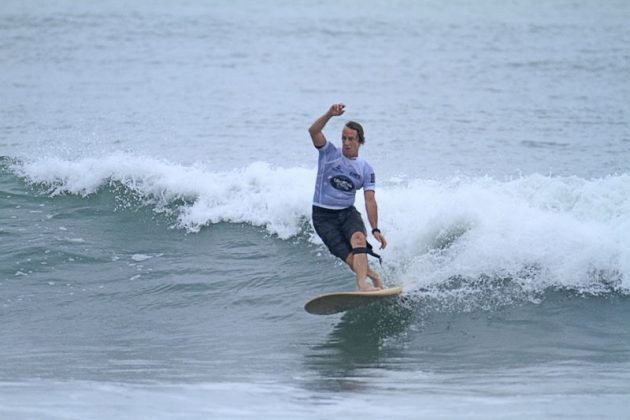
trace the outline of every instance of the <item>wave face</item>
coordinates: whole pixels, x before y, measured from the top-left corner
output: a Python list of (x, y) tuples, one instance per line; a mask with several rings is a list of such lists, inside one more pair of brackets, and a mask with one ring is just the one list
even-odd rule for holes
[[(490, 177), (454, 178), (439, 180), (395, 178), (379, 184), (377, 192), (381, 227), (391, 245), (384, 251), (386, 276), (413, 289), (464, 283), (508, 281), (522, 292), (534, 294), (548, 288), (566, 288), (586, 293), (617, 291), (627, 293), (630, 288), (630, 177), (626, 174), (590, 179), (575, 177), (552, 177), (535, 174), (513, 179), (500, 180)], [(106, 190), (112, 192), (121, 206), (149, 206), (154, 212), (167, 214), (173, 227), (193, 233), (220, 223), (245, 223), (264, 228), (269, 233), (283, 239), (303, 237), (316, 244), (321, 244), (309, 224), (315, 169), (298, 167), (284, 168), (257, 161), (243, 168), (229, 171), (217, 171), (198, 165), (187, 166), (163, 160), (128, 154), (113, 154), (104, 157), (73, 160), (50, 158), (6, 164), (12, 172), (50, 196), (69, 195), (88, 197)], [(362, 211), (364, 203), (359, 195), (356, 205)]]

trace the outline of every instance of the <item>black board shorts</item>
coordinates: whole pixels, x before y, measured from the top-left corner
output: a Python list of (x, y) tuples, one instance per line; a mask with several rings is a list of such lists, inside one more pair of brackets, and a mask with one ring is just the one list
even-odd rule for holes
[(365, 226), (362, 219), (361, 215), (354, 206), (340, 210), (334, 210), (313, 206), (312, 214), (314, 227), (316, 232), (333, 255), (345, 261), (352, 251), (351, 240), (352, 235), (357, 232), (361, 232), (367, 235)]

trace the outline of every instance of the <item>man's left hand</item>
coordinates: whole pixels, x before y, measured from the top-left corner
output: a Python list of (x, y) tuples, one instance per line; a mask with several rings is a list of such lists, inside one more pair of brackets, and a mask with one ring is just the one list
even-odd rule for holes
[(374, 232), (373, 236), (377, 239), (380, 243), (381, 244), (379, 249), (385, 249), (387, 245), (387, 242), (384, 236), (379, 232)]

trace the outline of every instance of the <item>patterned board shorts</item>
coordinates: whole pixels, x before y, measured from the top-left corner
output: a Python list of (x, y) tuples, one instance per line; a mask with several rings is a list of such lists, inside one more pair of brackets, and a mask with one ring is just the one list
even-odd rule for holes
[(317, 206), (313, 206), (313, 224), (316, 232), (333, 255), (345, 261), (352, 251), (351, 240), (352, 235), (357, 232), (362, 232), (366, 235), (366, 229), (361, 216), (354, 206), (340, 210), (333, 210), (322, 208)]

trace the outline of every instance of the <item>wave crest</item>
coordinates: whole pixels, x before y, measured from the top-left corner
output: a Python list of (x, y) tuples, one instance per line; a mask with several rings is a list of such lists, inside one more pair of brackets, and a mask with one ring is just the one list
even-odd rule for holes
[[(379, 224), (391, 244), (385, 251), (385, 275), (412, 289), (447, 283), (454, 278), (463, 278), (472, 283), (483, 278), (510, 278), (523, 289), (540, 290), (551, 287), (593, 290), (630, 290), (630, 176), (622, 174), (596, 179), (532, 175), (510, 180), (498, 180), (490, 177), (456, 178), (441, 180), (402, 179), (390, 180), (378, 186)], [(309, 224), (315, 169), (275, 167), (263, 162), (255, 162), (246, 167), (225, 172), (217, 172), (201, 165), (186, 166), (140, 156), (116, 154), (104, 157), (71, 161), (52, 158), (11, 164), (12, 170), (28, 182), (42, 187), (49, 195), (70, 194), (86, 197), (103, 189), (120, 187), (157, 211), (169, 211), (176, 219), (175, 225), (190, 232), (196, 232), (215, 223), (246, 223), (261, 227), (283, 239), (305, 234), (315, 243), (320, 243)], [(363, 209), (363, 201), (359, 193), (356, 208)]]

